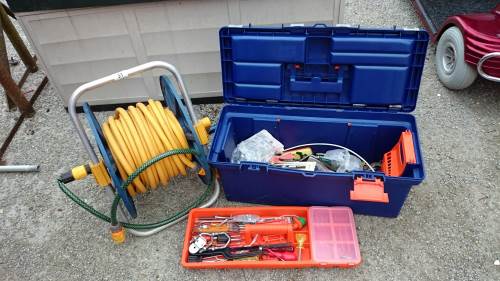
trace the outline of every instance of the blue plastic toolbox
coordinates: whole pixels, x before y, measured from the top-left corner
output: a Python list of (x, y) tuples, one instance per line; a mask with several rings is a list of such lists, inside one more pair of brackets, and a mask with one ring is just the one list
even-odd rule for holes
[[(351, 207), (355, 213), (389, 217), (397, 217), (411, 188), (424, 180), (424, 169), (415, 118), (409, 113), (415, 109), (428, 41), (428, 35), (424, 30), (408, 29), (369, 29), (354, 27), (329, 27), (321, 24), (316, 26), (264, 27), (225, 27), (220, 30), (220, 48), (222, 64), (223, 95), (226, 104), (222, 110), (209, 155), (209, 162), (216, 168), (227, 199), (234, 201), (278, 205), (342, 205)], [(412, 131), (415, 162), (406, 166), (401, 176), (389, 176), (385, 173), (364, 171), (348, 173), (310, 172), (280, 168), (263, 163), (243, 162), (239, 164), (231, 163), (231, 155), (237, 144), (258, 132), (265, 128), (286, 147), (307, 143), (332, 143), (345, 146), (360, 154), (369, 162), (379, 161), (397, 144), (401, 134), (407, 130)], [(372, 202), (366, 199), (353, 198), (353, 190), (357, 186), (371, 192), (378, 187), (387, 198), (386, 202)], [(324, 147), (322, 152), (332, 148)]]

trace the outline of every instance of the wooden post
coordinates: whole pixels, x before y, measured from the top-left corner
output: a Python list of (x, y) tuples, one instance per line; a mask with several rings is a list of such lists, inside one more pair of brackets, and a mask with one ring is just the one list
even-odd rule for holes
[[(10, 69), (9, 65), (8, 56), (5, 43), (5, 39), (4, 37), (2, 24), (1, 17), (0, 19), (0, 63), (1, 63), (7, 66), (7, 69), (10, 74)], [(5, 93), (8, 107), (9, 110), (13, 110), (16, 106), (7, 93)]]
[(17, 31), (15, 27), (10, 20), (8, 14), (7, 14), (3, 5), (0, 5), (0, 17), (5, 32), (9, 38), (9, 39), (19, 55), (21, 59), (27, 68), (32, 72), (36, 72), (38, 69), (36, 62), (31, 55), (29, 51)]
[(6, 65), (0, 61), (0, 84), (4, 87), (5, 92), (19, 109), (23, 113), (30, 115), (34, 113), (34, 110), (32, 106), (23, 94), (20, 89), (12, 78), (8, 69)]

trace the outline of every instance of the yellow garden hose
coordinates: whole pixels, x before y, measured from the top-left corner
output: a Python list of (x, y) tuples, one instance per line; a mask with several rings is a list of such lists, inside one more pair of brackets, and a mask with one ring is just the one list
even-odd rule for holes
[[(110, 117), (102, 125), (103, 133), (122, 179), (126, 180), (135, 170), (148, 160), (167, 151), (178, 149), (185, 149), (189, 148), (187, 139), (181, 126), (171, 110), (162, 106), (161, 102), (149, 100), (147, 105), (138, 102), (135, 106), (129, 106), (126, 110), (122, 108), (116, 109), (114, 116)], [(128, 186), (128, 191), (131, 196), (156, 188), (160, 185), (167, 186), (169, 179), (181, 174), (186, 176), (186, 168), (193, 168), (197, 165), (192, 161), (192, 154), (178, 154), (161, 160), (147, 169)]]

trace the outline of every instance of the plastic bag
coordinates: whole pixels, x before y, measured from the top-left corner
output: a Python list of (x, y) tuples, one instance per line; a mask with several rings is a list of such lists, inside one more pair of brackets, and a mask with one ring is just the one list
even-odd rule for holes
[(331, 161), (331, 165), (335, 172), (340, 172), (363, 171), (363, 165), (361, 160), (355, 156), (350, 154), (347, 150), (343, 149), (336, 149), (327, 151), (323, 157)]
[(239, 163), (242, 161), (261, 162), (266, 163), (277, 153), (282, 153), (284, 148), (283, 144), (277, 140), (266, 130), (261, 130), (261, 131), (247, 139), (239, 143), (236, 148), (232, 153), (231, 162), (234, 163)]
[(316, 163), (315, 171), (326, 172), (334, 172), (328, 168), (325, 164), (318, 159), (313, 156), (310, 156), (307, 161)]

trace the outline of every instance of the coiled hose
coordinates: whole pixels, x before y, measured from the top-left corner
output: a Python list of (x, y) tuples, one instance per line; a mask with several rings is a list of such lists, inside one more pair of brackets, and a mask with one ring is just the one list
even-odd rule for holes
[[(186, 168), (195, 168), (197, 164), (192, 161), (193, 155), (200, 156), (197, 150), (189, 147), (189, 143), (179, 122), (174, 115), (168, 108), (164, 108), (159, 101), (149, 100), (147, 105), (138, 102), (135, 106), (130, 106), (126, 109), (118, 108), (113, 116), (109, 117), (102, 125), (102, 131), (117, 167), (119, 174), (124, 181), (121, 187), (126, 190), (132, 196), (155, 189), (160, 185), (166, 186), (170, 179), (180, 174), (187, 175)], [(118, 221), (117, 211), (121, 198), (117, 193), (114, 198), (109, 216), (97, 210), (88, 204), (69, 189), (62, 180), (58, 179), (58, 185), (62, 192), (78, 205), (96, 217), (113, 225), (121, 224), (123, 227), (134, 230), (153, 230), (173, 223), (183, 218), (191, 209), (202, 205), (214, 189), (214, 177), (212, 176), (206, 189), (200, 197), (178, 212), (158, 222), (143, 224), (136, 224)], [(211, 199), (203, 205), (210, 205), (218, 195), (216, 191)]]
[[(149, 100), (147, 106), (142, 103), (138, 103), (134, 106), (129, 106), (126, 110), (122, 108), (117, 109), (114, 116), (110, 116), (102, 126), (103, 133), (121, 176), (124, 181), (137, 170), (142, 164), (163, 152), (178, 149), (185, 149), (189, 148), (188, 142), (181, 126), (172, 112), (158, 101)], [(134, 179), (127, 189), (128, 193), (133, 197), (138, 193), (144, 193), (151, 189), (156, 189), (160, 184), (164, 186), (168, 184), (169, 179), (179, 175), (186, 175), (186, 167), (193, 168), (197, 165), (192, 160), (191, 154), (173, 154), (172, 156), (161, 160), (152, 165)]]

